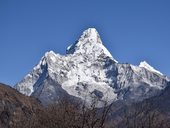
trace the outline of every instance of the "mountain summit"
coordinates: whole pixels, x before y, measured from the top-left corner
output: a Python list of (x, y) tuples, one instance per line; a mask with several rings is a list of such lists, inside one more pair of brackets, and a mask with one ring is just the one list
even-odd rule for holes
[(155, 69), (151, 66), (145, 61), (144, 61), (140, 63), (139, 67), (142, 67), (153, 72), (157, 73), (161, 75), (163, 75), (163, 74)]
[[(96, 57), (97, 58), (99, 57), (97, 56), (109, 57), (113, 59), (112, 55), (110, 53), (104, 46), (102, 43), (101, 39), (96, 29), (94, 28), (90, 28), (86, 30), (85, 30), (78, 41), (72, 45), (67, 48), (66, 53), (69, 54), (77, 54), (92, 55)], [(113, 61), (117, 62), (116, 60)]]
[(85, 30), (82, 35), (78, 41), (67, 48), (67, 54), (63, 56), (64, 55), (57, 54), (52, 51), (46, 53), (41, 59), (38, 65), (36, 65), (30, 73), (23, 78), (20, 82), (15, 85), (15, 88), (22, 93), (29, 96), (33, 96), (41, 100), (43, 104), (48, 104), (52, 102), (56, 102), (60, 98), (67, 96), (81, 100), (85, 100), (89, 103), (91, 103), (95, 97), (99, 99), (99, 107), (106, 101), (109, 103), (119, 100), (128, 101), (140, 101), (155, 95), (165, 88), (169, 80), (168, 78), (152, 68), (145, 63), (141, 63), (140, 66), (136, 66), (129, 64), (123, 64), (119, 63), (114, 59), (110, 53), (104, 46), (97, 31), (93, 28), (88, 28), (90, 29)]

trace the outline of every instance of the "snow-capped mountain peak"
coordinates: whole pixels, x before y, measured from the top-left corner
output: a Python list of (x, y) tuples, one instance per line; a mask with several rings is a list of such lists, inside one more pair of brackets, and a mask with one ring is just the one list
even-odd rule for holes
[(81, 36), (81, 39), (80, 37), (79, 41), (83, 41), (87, 39), (89, 42), (100, 43), (102, 44), (100, 37), (96, 29), (94, 28), (90, 28), (86, 30), (85, 30)]
[(155, 69), (151, 66), (145, 61), (144, 61), (140, 62), (140, 63), (139, 67), (144, 68), (152, 72), (154, 72), (158, 74), (163, 75), (163, 74)]
[(116, 63), (118, 62), (114, 59), (113, 58), (109, 51), (106, 49), (101, 40), (100, 36), (95, 28), (90, 28), (86, 30), (85, 30), (78, 41), (75, 43), (69, 46), (66, 51), (67, 54), (79, 54), (84, 55), (93, 56), (100, 57), (98, 56), (108, 57), (115, 61)]
[(55, 52), (51, 50), (52, 51), (49, 51), (45, 53), (45, 57), (53, 55), (57, 55), (56, 54)]
[[(110, 53), (105, 47), (102, 42), (98, 33), (95, 28), (90, 28), (85, 30), (82, 35), (78, 41), (67, 48), (67, 54), (63, 55), (57, 54), (52, 51), (46, 52), (44, 56), (41, 59), (38, 65), (36, 65), (30, 73), (25, 76), (23, 80), (16, 84), (15, 88), (22, 93), (29, 96), (34, 96), (38, 98), (43, 104), (47, 104), (52, 101), (56, 101), (60, 98), (64, 96), (70, 96), (75, 97), (79, 99), (85, 100), (89, 103), (93, 101), (96, 96), (99, 100), (100, 107), (103, 103), (104, 100), (110, 103), (117, 100), (133, 100), (139, 101), (146, 98), (156, 95), (156, 93), (165, 88), (168, 80), (170, 80), (164, 76), (158, 71), (157, 71), (146, 62), (141, 62), (139, 66), (134, 66), (130, 64), (123, 64), (119, 63), (114, 59)], [(156, 75), (159, 73), (160, 75)]]

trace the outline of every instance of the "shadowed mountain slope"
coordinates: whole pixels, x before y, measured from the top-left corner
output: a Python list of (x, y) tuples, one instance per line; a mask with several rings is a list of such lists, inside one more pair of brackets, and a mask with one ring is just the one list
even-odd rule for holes
[[(17, 127), (18, 123), (21, 123), (22, 120), (27, 120), (32, 116), (36, 113), (34, 112), (41, 110), (42, 107), (41, 106), (39, 101), (32, 97), (28, 97), (20, 93), (16, 90), (12, 88), (9, 86), (5, 85), (1, 83), (0, 86), (0, 128), (13, 128)], [(23, 123), (22, 125), (24, 125)]]

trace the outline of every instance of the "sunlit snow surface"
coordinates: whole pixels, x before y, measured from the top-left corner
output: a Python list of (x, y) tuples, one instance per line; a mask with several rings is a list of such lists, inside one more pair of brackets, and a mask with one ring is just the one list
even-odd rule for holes
[(144, 61), (140, 63), (139, 67), (142, 67), (150, 71), (157, 73), (161, 75), (163, 75), (163, 74), (155, 69), (151, 66), (145, 61)]
[(119, 99), (124, 100), (141, 100), (148, 97), (152, 96), (156, 94), (158, 90), (165, 88), (167, 82), (167, 78), (149, 66), (142, 62), (140, 66), (135, 66), (128, 64), (121, 64), (116, 61), (109, 52), (104, 46), (97, 31), (93, 28), (89, 28), (84, 32), (78, 41), (67, 48), (67, 53), (65, 56), (57, 54), (52, 51), (46, 53), (41, 59), (38, 65), (34, 67), (32, 71), (27, 75), (25, 76), (23, 80), (16, 85), (17, 90), (24, 94), (29, 96), (32, 95), (40, 99), (44, 103), (57, 100), (62, 95), (68, 95), (79, 98), (85, 100), (89, 103), (91, 103), (95, 97), (99, 99), (99, 107), (106, 101), (110, 103)]

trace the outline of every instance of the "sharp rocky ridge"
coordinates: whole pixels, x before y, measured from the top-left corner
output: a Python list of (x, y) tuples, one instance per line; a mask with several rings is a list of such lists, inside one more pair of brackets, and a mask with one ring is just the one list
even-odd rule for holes
[(90, 28), (85, 30), (79, 40), (75, 43), (68, 47), (66, 51), (66, 55), (62, 55), (54, 53), (53, 51), (47, 52), (45, 54), (41, 59), (38, 65), (35, 66), (32, 71), (23, 78), (20, 82), (15, 85), (15, 88), (20, 92), (24, 94), (29, 96), (33, 96), (39, 99), (45, 105), (53, 102), (57, 102), (58, 99), (67, 96), (83, 100), (90, 104), (94, 98), (98, 98), (99, 101), (98, 106), (102, 106), (105, 102), (111, 103), (118, 100), (127, 101), (140, 101), (147, 98), (154, 96), (161, 92), (167, 85), (169, 78), (153, 68), (145, 61), (141, 62), (139, 66), (128, 64), (124, 64), (120, 63), (114, 59), (108, 50), (104, 46), (98, 33), (95, 28)]

